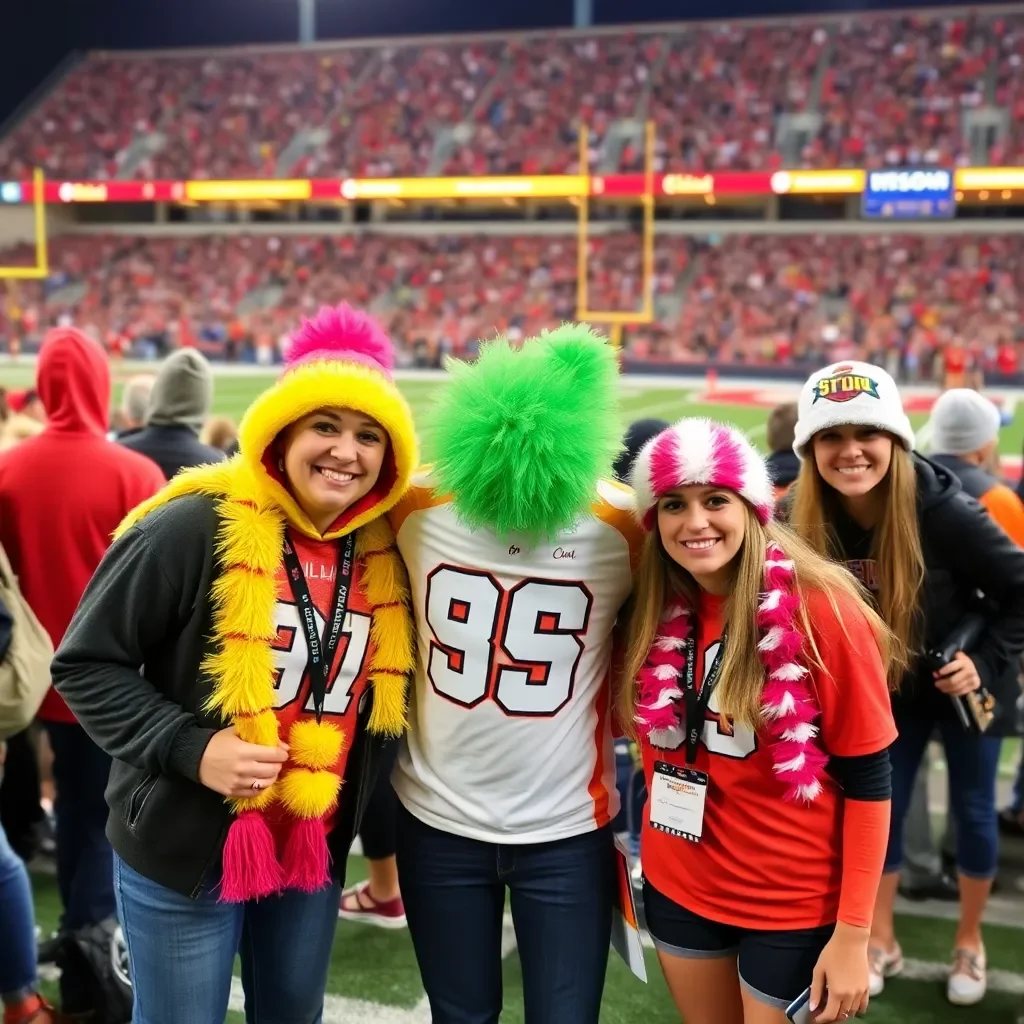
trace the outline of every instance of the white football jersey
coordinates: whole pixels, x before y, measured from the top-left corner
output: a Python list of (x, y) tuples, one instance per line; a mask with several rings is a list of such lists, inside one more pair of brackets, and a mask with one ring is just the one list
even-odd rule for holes
[(611, 674), (613, 627), (629, 592), (642, 537), (633, 517), (633, 491), (611, 482), (598, 482), (591, 516), (552, 540), (534, 546), (484, 530), (470, 531), (459, 522), (448, 499), (435, 497), (429, 471), (423, 471), (391, 516), (399, 548), (408, 568), (418, 632), (417, 670), (410, 712), (410, 730), (398, 756), (393, 778), (396, 793), (409, 812), (435, 828), (491, 843), (529, 843), (551, 841), (591, 831), (608, 823), (618, 811), (611, 729)]

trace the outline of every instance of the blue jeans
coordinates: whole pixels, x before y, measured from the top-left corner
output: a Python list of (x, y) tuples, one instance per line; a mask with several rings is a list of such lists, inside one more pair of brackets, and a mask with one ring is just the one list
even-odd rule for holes
[(530, 845), (496, 845), (437, 830), (418, 820), (398, 803), (397, 860), (402, 897), (422, 979), (430, 1004), (433, 1024), (497, 1024), (502, 1007), (501, 938), (506, 886), (510, 891), (511, 908), (522, 969), (526, 1024), (597, 1024), (608, 959), (615, 879), (611, 827), (562, 840)]
[(234, 959), (240, 953), (247, 1024), (321, 1024), (323, 1000), (340, 899), (339, 882), (311, 895), (290, 890), (281, 896), (242, 904), (220, 903), (215, 892), (207, 890), (193, 900), (147, 879), (115, 856), (114, 877), (118, 913), (127, 946), (134, 993), (133, 1024), (210, 1024), (223, 1020), (228, 1008)]
[(100, 922), (115, 915), (115, 903), (112, 882), (112, 851), (105, 834), (108, 809), (104, 796), (112, 760), (88, 736), (80, 725), (73, 723), (45, 722), (54, 755), (53, 771), (56, 788), (57, 875), (63, 910), (60, 928), (71, 931)]
[(36, 975), (36, 944), (32, 896), (25, 865), (12, 849), (0, 823), (0, 995), (5, 1003), (14, 1003), (30, 995), (35, 991)]
[(997, 867), (998, 837), (996, 802), (996, 778), (1001, 740), (997, 738), (968, 733), (956, 720), (933, 721), (928, 719), (901, 718), (897, 723), (900, 734), (889, 750), (892, 773), (892, 810), (889, 840), (884, 869), (886, 873), (897, 871), (901, 867), (903, 826), (914, 785), (916, 774), (926, 747), (936, 726), (943, 744), (948, 771), (951, 808), (956, 824), (956, 847), (959, 872), (969, 878), (988, 879), (995, 877)]

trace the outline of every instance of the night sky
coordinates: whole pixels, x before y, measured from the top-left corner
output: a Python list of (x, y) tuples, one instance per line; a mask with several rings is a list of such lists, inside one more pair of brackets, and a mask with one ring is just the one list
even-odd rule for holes
[[(8, 115), (73, 50), (237, 44), (247, 42), (288, 42), (298, 38), (295, 0), (3, 0), (4, 13), (0, 28), (0, 121)], [(318, 35), (322, 39), (432, 32), (457, 32), (572, 25), (573, 0), (319, 0)], [(593, 0), (596, 24), (611, 24), (652, 20), (680, 20), (778, 13), (878, 9), (907, 6), (890, 0), (719, 0), (713, 5), (686, 0)], [(957, 1), (931, 0), (930, 6), (955, 6)]]

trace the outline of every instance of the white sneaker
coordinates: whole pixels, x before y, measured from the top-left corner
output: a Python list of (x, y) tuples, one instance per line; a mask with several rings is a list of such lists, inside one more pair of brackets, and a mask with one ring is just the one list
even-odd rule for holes
[(952, 1005), (967, 1006), (978, 1004), (984, 997), (987, 988), (985, 954), (983, 949), (976, 954), (967, 949), (959, 948), (954, 951), (953, 965), (947, 983), (947, 999)]
[(875, 997), (881, 994), (884, 989), (886, 978), (896, 976), (902, 971), (904, 963), (901, 949), (897, 943), (890, 952), (876, 946), (870, 946), (868, 950), (869, 974), (869, 997)]

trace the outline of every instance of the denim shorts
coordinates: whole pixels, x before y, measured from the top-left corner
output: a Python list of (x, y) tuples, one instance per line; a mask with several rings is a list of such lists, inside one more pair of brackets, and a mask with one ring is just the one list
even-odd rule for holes
[(776, 1008), (785, 1009), (811, 984), (813, 970), (822, 950), (832, 936), (834, 924), (809, 929), (770, 931), (748, 929), (717, 923), (687, 910), (658, 891), (645, 878), (643, 892), (647, 928), (659, 952), (665, 955), (691, 959), (708, 959), (736, 956), (741, 985), (759, 1001)]

